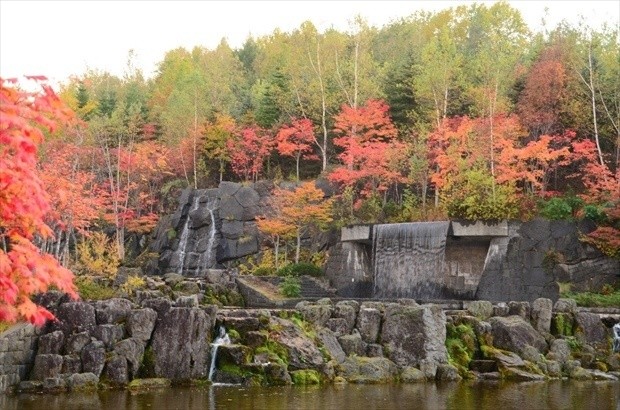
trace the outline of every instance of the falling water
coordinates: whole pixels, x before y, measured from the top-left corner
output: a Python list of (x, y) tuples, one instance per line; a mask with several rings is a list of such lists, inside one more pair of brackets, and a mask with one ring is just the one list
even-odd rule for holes
[(211, 361), (209, 373), (208, 380), (211, 381), (215, 370), (216, 360), (218, 347), (222, 345), (229, 345), (231, 342), (230, 338), (223, 326), (219, 326), (219, 334), (216, 338), (211, 344), (212, 348), (211, 353)]
[(405, 298), (426, 299), (441, 298), (442, 282), (445, 266), (444, 256), (447, 234), (451, 222), (427, 222), (375, 225), (373, 245), (374, 259), (374, 297), (387, 298)]
[(190, 232), (189, 224), (190, 222), (190, 212), (197, 210), (199, 206), (199, 197), (197, 194), (193, 200), (192, 206), (188, 214), (185, 222), (183, 227), (177, 251), (178, 258), (177, 273), (182, 275), (185, 262), (186, 252), (186, 248)]
[(217, 202), (217, 198), (210, 198), (206, 205), (208, 211), (209, 211), (211, 223), (210, 223), (206, 249), (202, 255), (200, 256), (200, 260), (198, 265), (201, 272), (208, 268), (213, 266), (213, 262), (214, 256), (213, 248), (215, 243), (217, 230), (215, 217), (214, 213)]

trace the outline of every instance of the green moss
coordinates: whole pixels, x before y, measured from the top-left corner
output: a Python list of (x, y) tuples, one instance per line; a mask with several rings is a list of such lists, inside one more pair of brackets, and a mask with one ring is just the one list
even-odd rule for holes
[(553, 335), (571, 336), (574, 334), (573, 327), (573, 316), (569, 313), (559, 312), (554, 314), (552, 318), (552, 322), (551, 331)]
[(315, 370), (298, 370), (290, 373), (293, 384), (298, 385), (304, 385), (321, 384), (321, 379), (320, 374)]
[(151, 378), (155, 376), (155, 355), (151, 346), (149, 346), (145, 349), (141, 365), (138, 372), (139, 377), (144, 378)]
[(233, 340), (240, 340), (240, 335), (238, 331), (234, 329), (228, 329), (227, 334), (228, 332), (229, 337)]
[(620, 290), (616, 290), (615, 292), (606, 292), (607, 294), (589, 292), (577, 293), (566, 293), (561, 296), (563, 297), (570, 298), (575, 300), (579, 306), (590, 307), (615, 307), (620, 306)]
[(77, 277), (75, 280), (75, 284), (77, 288), (79, 294), (82, 299), (87, 300), (103, 300), (112, 298), (116, 296), (117, 290), (111, 287), (105, 286), (98, 283), (88, 278), (84, 277)]
[(446, 327), (447, 332), (446, 343), (445, 343), (449, 358), (449, 362), (457, 368), (463, 377), (467, 377), (469, 372), (469, 364), (474, 357), (478, 349), (476, 336), (471, 325), (465, 324), (454, 325), (449, 323)]
[(268, 338), (264, 345), (260, 346), (255, 349), (255, 354), (267, 354), (269, 361), (283, 365), (288, 367), (289, 359), (288, 354), (288, 350), (283, 346), (277, 342), (269, 339)]
[(170, 380), (163, 378), (145, 378), (143, 379), (135, 379), (131, 381), (127, 387), (131, 391), (141, 391), (148, 390), (156, 388), (165, 388), (170, 387), (171, 383)]

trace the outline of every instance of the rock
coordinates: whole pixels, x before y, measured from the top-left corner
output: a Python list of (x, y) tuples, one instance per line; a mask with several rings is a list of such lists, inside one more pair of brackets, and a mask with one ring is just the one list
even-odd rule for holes
[(127, 384), (130, 380), (129, 376), (128, 365), (127, 360), (123, 357), (115, 354), (106, 361), (101, 377), (103, 380), (113, 386), (123, 386)]
[(98, 387), (99, 379), (95, 374), (91, 373), (78, 373), (72, 374), (67, 378), (67, 386), (70, 391), (96, 391)]
[(157, 313), (155, 310), (148, 308), (138, 309), (133, 310), (128, 314), (126, 326), (128, 335), (133, 338), (146, 342), (150, 339), (154, 328), (157, 317)]
[(584, 312), (580, 312), (575, 315), (575, 337), (583, 343), (589, 344), (599, 350), (607, 350), (610, 344), (609, 341), (610, 337), (606, 328), (597, 314)]
[(347, 356), (355, 355), (359, 356), (363, 356), (365, 353), (365, 348), (359, 332), (355, 332), (352, 334), (339, 337), (338, 341), (342, 347), (343, 350)]
[(53, 324), (53, 330), (60, 330), (64, 333), (65, 337), (68, 337), (75, 333), (86, 332), (90, 334), (96, 325), (96, 319), (95, 308), (89, 304), (84, 302), (67, 302), (69, 303), (64, 303), (59, 306), (56, 316), (57, 321)]
[(447, 353), (445, 345), (446, 335), (446, 317), (440, 306), (428, 305), (418, 307), (391, 305), (386, 311), (381, 333), (381, 344), (385, 347), (388, 358), (401, 367), (416, 366), (425, 360), (439, 364), (447, 363)]
[(492, 356), (496, 361), (499, 367), (507, 368), (508, 367), (524, 367), (525, 363), (516, 353), (510, 352), (493, 351)]
[(48, 378), (54, 378), (61, 374), (63, 362), (63, 356), (56, 354), (40, 354), (35, 357), (34, 366), (30, 378), (33, 380), (44, 381)]
[(562, 312), (552, 313), (551, 330), (551, 334), (558, 336), (572, 336), (574, 332), (573, 333), (574, 323), (574, 315), (571, 313)]
[(318, 336), (323, 346), (334, 360), (338, 363), (342, 363), (346, 358), (346, 354), (337, 339), (335, 334), (330, 330), (326, 328), (321, 328), (318, 332)]
[(185, 278), (182, 274), (172, 273), (166, 273), (163, 277), (165, 284), (171, 288), (173, 288), (179, 283), (185, 280)]
[(539, 332), (544, 333), (550, 333), (551, 329), (551, 323), (553, 303), (550, 299), (544, 298), (537, 298), (532, 304), (532, 310), (531, 314), (532, 318), (532, 324), (535, 329)]
[(217, 352), (217, 359), (218, 367), (220, 363), (221, 364), (231, 364), (237, 366), (241, 366), (247, 364), (249, 360), (251, 353), (251, 349), (246, 346), (238, 344), (232, 344), (230, 345), (219, 345)]
[(326, 322), (330, 319), (332, 314), (333, 308), (330, 304), (315, 304), (313, 305), (304, 305), (299, 309), (304, 319), (305, 320), (314, 324), (318, 326), (324, 326)]
[(114, 348), (114, 353), (123, 358), (129, 363), (128, 373), (131, 378), (135, 378), (141, 365), (145, 350), (145, 342), (136, 338), (130, 338), (118, 342)]
[(280, 329), (277, 333), (270, 336), (277, 343), (286, 350), (289, 362), (289, 371), (295, 370), (314, 369), (319, 368), (324, 365), (324, 360), (322, 355), (315, 343), (290, 321), (275, 317), (271, 317), (272, 326), (276, 326)]
[(357, 311), (354, 306), (352, 306), (346, 301), (344, 302), (338, 302), (335, 306), (334, 310), (332, 314), (332, 318), (340, 318), (344, 320), (346, 327), (345, 326), (346, 331), (342, 334), (348, 334), (355, 328)]
[(65, 348), (65, 353), (69, 355), (80, 355), (84, 347), (91, 342), (91, 338), (88, 332), (83, 332), (72, 335), (68, 339)]
[(579, 366), (572, 368), (572, 369), (569, 374), (569, 377), (574, 380), (578, 380), (582, 381), (591, 380), (593, 379), (593, 375), (589, 371), (585, 369), (580, 366)]
[(116, 324), (125, 322), (128, 314), (134, 305), (129, 300), (121, 298), (113, 298), (95, 302), (96, 318), (98, 324)]
[(62, 331), (59, 330), (57, 331), (45, 334), (39, 337), (38, 346), (38, 354), (61, 354), (65, 338)]
[(527, 345), (522, 349), (521, 356), (524, 360), (526, 360), (535, 363), (539, 362), (543, 356), (542, 355), (537, 349), (532, 346), (528, 345)]
[(59, 377), (47, 377), (43, 382), (43, 392), (48, 393), (58, 393), (63, 392), (67, 390), (67, 386), (66, 379)]
[(233, 329), (237, 331), (243, 339), (247, 334), (249, 332), (254, 331), (258, 331), (260, 328), (260, 320), (256, 317), (249, 316), (245, 317), (227, 317), (222, 320), (221, 325), (228, 329)]
[(266, 343), (267, 341), (267, 335), (259, 331), (248, 331), (245, 337), (245, 343), (248, 347), (253, 348), (253, 349), (262, 345)]
[(561, 369), (561, 364), (558, 362), (554, 360), (548, 360), (546, 361), (547, 369), (547, 373), (549, 377), (555, 378), (559, 378), (562, 376)]
[(165, 378), (145, 378), (143, 379), (135, 379), (130, 382), (127, 388), (132, 392), (141, 391), (146, 391), (150, 390), (155, 389), (167, 388), (171, 386), (171, 381)]
[(62, 373), (67, 374), (78, 373), (82, 373), (82, 365), (81, 358), (77, 355), (67, 355), (63, 356)]
[(495, 347), (520, 354), (523, 352), (526, 346), (532, 346), (540, 352), (545, 353), (548, 348), (546, 341), (533, 327), (520, 316), (510, 316), (506, 317), (494, 317), (490, 319), (492, 329), (493, 343)]
[(386, 358), (348, 357), (343, 364), (339, 366), (341, 375), (348, 381), (352, 383), (387, 383), (393, 381), (398, 374), (398, 369), (395, 363)]
[(381, 313), (378, 309), (362, 307), (358, 314), (356, 327), (358, 329), (363, 341), (367, 343), (376, 343), (381, 329)]
[(207, 358), (210, 350), (209, 343), (210, 338), (208, 324), (210, 320), (203, 310), (192, 308), (180, 308), (174, 307), (161, 316), (153, 333), (152, 344), (155, 375), (174, 380), (200, 378), (208, 375), (208, 370)]
[(440, 364), (437, 369), (436, 376), (436, 380), (441, 381), (459, 381), (463, 379), (459, 374), (458, 370), (455, 366), (448, 364)]
[(516, 315), (521, 317), (528, 322), (530, 319), (530, 306), (529, 302), (523, 302), (511, 301), (508, 303), (509, 311), (509, 315)]
[(467, 311), (473, 316), (479, 318), (477, 319), (486, 320), (493, 315), (493, 306), (491, 302), (482, 300), (474, 301), (469, 303), (467, 307)]
[(17, 391), (17, 392), (22, 393), (37, 393), (43, 390), (43, 383), (42, 381), (34, 380), (29, 380), (27, 381), (21, 381), (18, 386)]
[(521, 368), (508, 367), (502, 370), (501, 374), (504, 379), (511, 381), (538, 381), (545, 380), (545, 376), (543, 375), (530, 372)]
[(508, 306), (505, 302), (498, 302), (493, 308), (493, 312), (492, 316), (497, 316), (504, 317), (509, 315), (510, 310)]
[(602, 381), (618, 381), (618, 377), (599, 370), (591, 370), (590, 372), (592, 376), (593, 380)]
[(404, 383), (415, 383), (422, 382), (426, 381), (426, 377), (424, 373), (420, 370), (414, 367), (406, 366), (401, 372), (400, 381)]
[(291, 379), (294, 385), (317, 385), (321, 383), (321, 378), (319, 374), (316, 370), (311, 370), (299, 370), (290, 372)]
[(92, 331), (92, 336), (101, 341), (102, 341), (106, 349), (111, 349), (115, 343), (123, 339), (124, 335), (124, 325), (108, 324), (99, 325)]
[(383, 348), (380, 344), (367, 344), (366, 347), (366, 356), (369, 357), (384, 357), (384, 353)]
[(84, 347), (81, 353), (82, 364), (83, 366), (83, 371), (87, 373), (89, 372), (94, 374), (99, 377), (103, 369), (105, 362), (105, 350), (103, 342), (99, 341), (94, 341)]
[(142, 308), (150, 308), (156, 312), (157, 312), (158, 316), (163, 316), (169, 311), (172, 306), (172, 302), (169, 299), (162, 297), (158, 298), (155, 298), (143, 300), (141, 304)]
[(264, 372), (268, 385), (288, 385), (292, 384), (292, 380), (290, 375), (287, 370), (286, 365), (275, 363), (269, 363), (264, 366)]
[[(178, 292), (185, 295), (195, 295), (200, 293), (200, 289), (198, 285), (195, 281), (190, 281), (186, 280), (177, 284), (173, 289)], [(183, 306), (179, 306), (177, 303), (177, 306), (181, 307)]]
[(559, 298), (554, 305), (553, 309), (555, 312), (570, 313), (575, 313), (577, 310), (577, 304), (575, 300), (571, 299)]
[(325, 323), (325, 327), (329, 329), (337, 335), (335, 336), (341, 336), (346, 335), (350, 333), (349, 326), (345, 318), (331, 318)]
[(199, 306), (198, 295), (196, 294), (191, 294), (193, 295), (179, 296), (175, 301), (175, 306), (178, 307), (183, 307), (190, 308), (197, 307)]

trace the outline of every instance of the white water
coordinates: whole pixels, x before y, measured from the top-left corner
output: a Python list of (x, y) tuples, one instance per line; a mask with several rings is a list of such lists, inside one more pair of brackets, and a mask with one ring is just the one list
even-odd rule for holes
[(201, 256), (198, 266), (199, 266), (199, 271), (203, 271), (208, 268), (213, 266), (213, 262), (214, 256), (213, 248), (215, 243), (217, 229), (216, 224), (214, 213), (217, 202), (217, 198), (210, 198), (206, 205), (210, 215), (211, 223), (209, 229), (209, 234), (207, 242), (207, 247), (205, 251)]
[(441, 298), (442, 281), (445, 269), (445, 248), (448, 230), (450, 222), (418, 222), (410, 223), (375, 225), (373, 234), (374, 272), (374, 296), (385, 298), (405, 298), (428, 299)]
[(222, 345), (227, 345), (231, 344), (231, 340), (224, 327), (220, 326), (219, 330), (219, 334), (216, 338), (211, 344), (212, 348), (211, 353), (211, 361), (209, 373), (208, 378), (209, 381), (212, 381), (213, 374), (215, 369), (218, 347)]
[(177, 274), (182, 274), (185, 262), (186, 252), (186, 248), (189, 236), (190, 231), (189, 226), (190, 218), (189, 213), (198, 209), (199, 205), (199, 198), (198, 194), (194, 199), (186, 220), (184, 224), (179, 243), (177, 250), (178, 260)]

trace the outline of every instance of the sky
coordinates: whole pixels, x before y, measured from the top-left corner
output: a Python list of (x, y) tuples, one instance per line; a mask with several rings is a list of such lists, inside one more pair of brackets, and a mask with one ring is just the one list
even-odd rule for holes
[[(427, 0), (375, 1), (137, 1), (60, 1), (0, 0), (0, 77), (9, 78), (27, 75), (46, 75), (53, 83), (64, 82), (69, 76), (83, 74), (90, 68), (121, 76), (125, 73), (130, 49), (134, 52), (134, 65), (142, 70), (146, 77), (152, 77), (167, 51), (180, 47), (191, 49), (197, 45), (214, 49), (224, 37), (233, 48), (239, 48), (250, 35), (257, 37), (269, 34), (276, 28), (289, 32), (310, 19), (320, 31), (330, 27), (345, 31), (349, 28), (350, 21), (357, 15), (364, 17), (371, 26), (380, 27), (394, 20), (408, 16), (419, 10), (436, 11), (474, 2), (468, 1)], [(542, 18), (546, 15), (547, 27), (553, 27), (563, 19), (575, 25), (581, 17), (592, 27), (598, 27), (605, 22), (617, 26), (620, 19), (620, 0), (588, 1), (548, 1), (521, 0), (508, 2), (520, 11), (531, 30), (540, 30)], [(477, 1), (491, 5), (495, 1)]]

